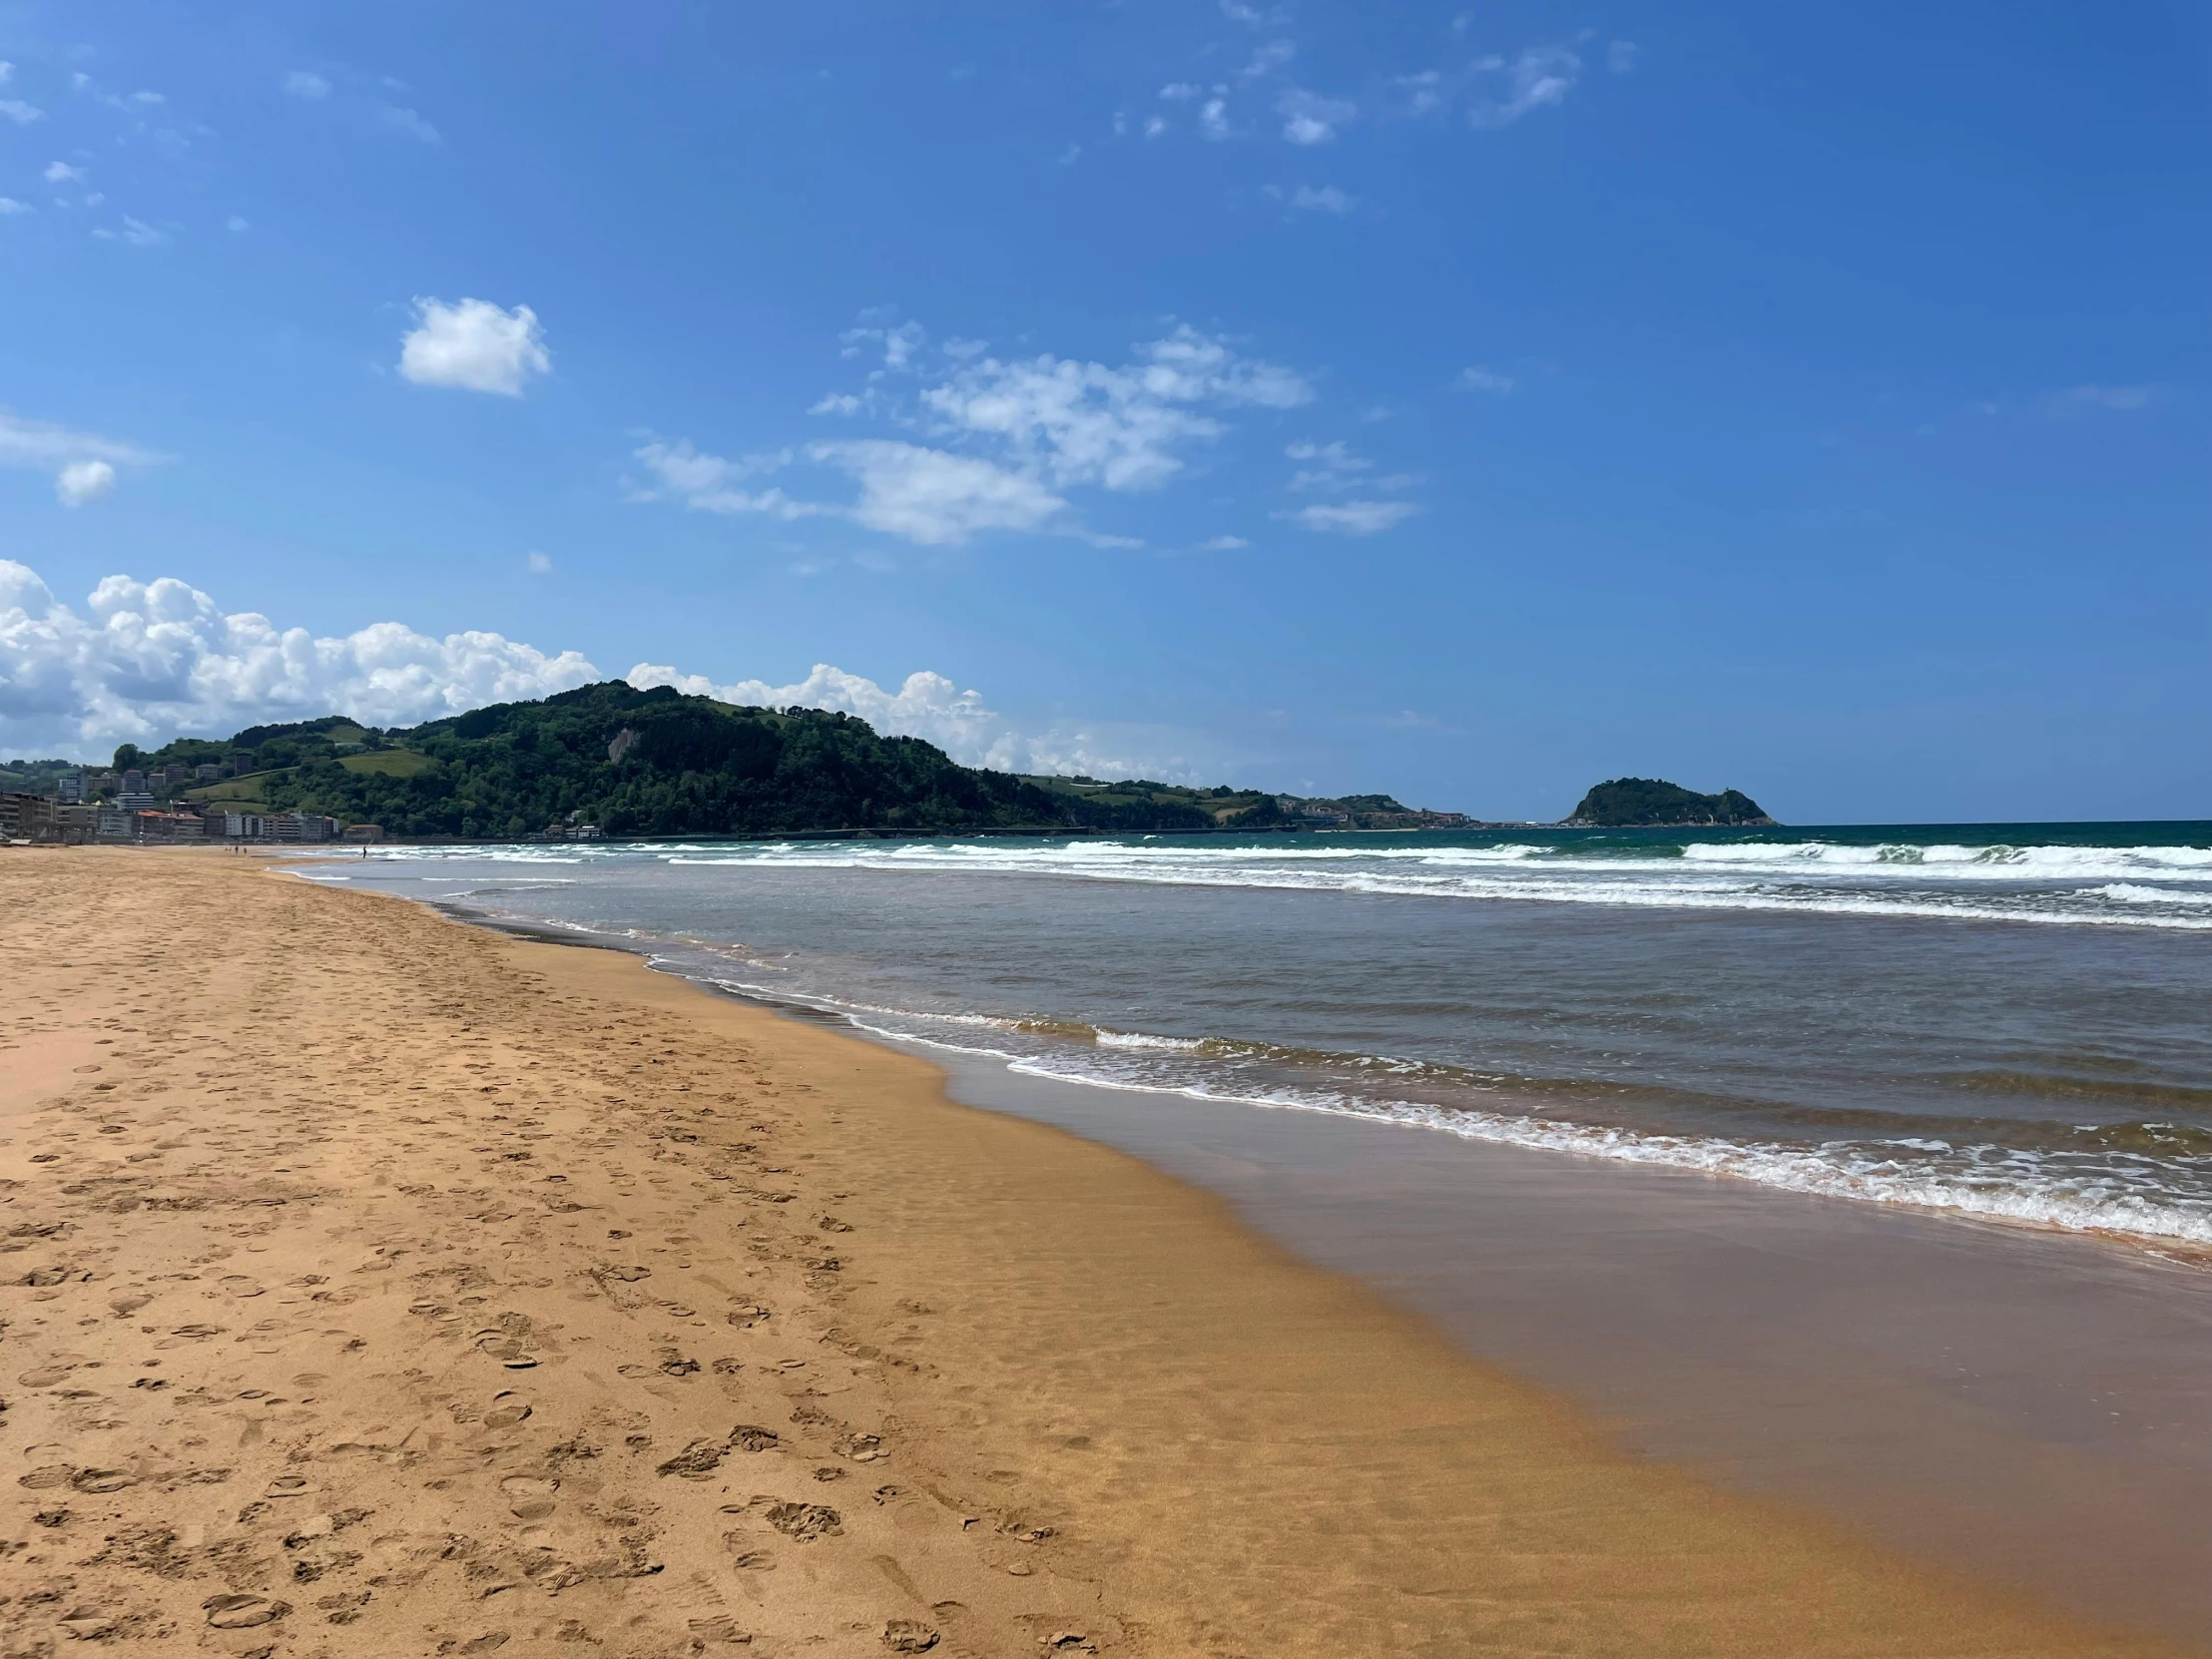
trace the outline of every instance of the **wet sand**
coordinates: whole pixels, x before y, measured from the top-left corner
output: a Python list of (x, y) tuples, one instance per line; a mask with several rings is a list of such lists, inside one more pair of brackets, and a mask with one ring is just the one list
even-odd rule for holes
[(1571, 1399), (1604, 1422), (1616, 1445), (1685, 1465), (1727, 1488), (1811, 1505), (1910, 1552), (2033, 1589), (2089, 1615), (2126, 1619), (2212, 1646), (2212, 1272), (2124, 1243), (1800, 1194), (1690, 1172), (1641, 1168), (1347, 1119), (1062, 1084), (978, 1064), (954, 1064), (949, 1083), (957, 1099), (1063, 1126), (1228, 1197), (1251, 1226), (1418, 1312), (1468, 1353)]
[(800, 1653), (2109, 1655), (2182, 1652), (1896, 1553), (1810, 1511), (1730, 1492), (1622, 1450), (1570, 1406), (1469, 1359), (1430, 1327), (1248, 1231), (1226, 1204), (1105, 1146), (945, 1100), (940, 1074), (907, 1056), (702, 994), (623, 955), (498, 938), (387, 897), (318, 888), (216, 855), (77, 849), (1, 853), (0, 1333), (0, 1652), (45, 1654), (75, 1639), (218, 1653)]

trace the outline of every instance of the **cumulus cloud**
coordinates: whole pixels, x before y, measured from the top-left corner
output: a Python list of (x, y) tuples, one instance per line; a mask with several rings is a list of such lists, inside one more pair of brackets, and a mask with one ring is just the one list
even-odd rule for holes
[[(1242, 354), (1223, 340), (1184, 325), (1136, 348), (1131, 361), (1117, 365), (1040, 355), (1000, 360), (972, 341), (948, 341), (943, 352), (952, 360), (910, 405), (885, 399), (881, 411), (939, 442), (883, 438), (815, 442), (796, 449), (733, 459), (701, 452), (687, 441), (653, 440), (633, 452), (654, 480), (634, 495), (724, 513), (837, 517), (924, 545), (956, 545), (983, 531), (1055, 530), (1083, 535), (1063, 517), (1070, 505), (1062, 491), (1081, 485), (1123, 492), (1160, 488), (1187, 465), (1182, 452), (1227, 430), (1218, 413), (1234, 407), (1293, 408), (1313, 399), (1312, 386), (1291, 368)], [(802, 461), (842, 474), (858, 486), (857, 498), (843, 504), (796, 497), (758, 482)], [(882, 344), (887, 365), (915, 366), (924, 335), (912, 324), (848, 331), (847, 353), (870, 341)], [(855, 413), (878, 409), (876, 386), (865, 399), (834, 393), (815, 405), (816, 412)], [(1125, 538), (1092, 536), (1096, 545), (1137, 546)]]
[(117, 483), (117, 467), (150, 464), (162, 458), (126, 442), (48, 422), (26, 420), (0, 411), (0, 464), (50, 472), (55, 478), (58, 497), (67, 506), (80, 506), (104, 497)]
[(1461, 388), (1497, 396), (1509, 395), (1516, 383), (1512, 376), (1480, 365), (1473, 365), (1462, 370), (1455, 383)]
[(313, 101), (324, 99), (330, 91), (330, 85), (326, 78), (313, 72), (295, 71), (286, 75), (283, 82), (283, 90), (290, 96), (304, 100)]
[(1118, 366), (1041, 355), (1007, 361), (983, 357), (922, 394), (922, 404), (960, 430), (1000, 439), (1025, 464), (1063, 485), (1093, 482), (1115, 490), (1148, 489), (1163, 484), (1185, 465), (1175, 449), (1219, 436), (1224, 427), (1204, 408), (1239, 406), (1293, 408), (1312, 400), (1312, 387), (1300, 374), (1278, 364), (1242, 356), (1224, 341), (1185, 325), (1138, 348), (1133, 362)]
[(20, 99), (0, 99), (0, 116), (12, 121), (19, 126), (27, 126), (43, 118), (43, 110)]
[(453, 387), (519, 397), (529, 376), (550, 372), (551, 360), (536, 313), (526, 304), (507, 310), (485, 299), (465, 298), (450, 304), (437, 298), (416, 298), (417, 326), (403, 337), (399, 369), (404, 377), (418, 384)]
[(1355, 536), (1367, 536), (1388, 530), (1421, 510), (1416, 505), (1401, 501), (1352, 500), (1340, 503), (1314, 504), (1288, 515), (1306, 528), (1318, 531)]
[(1223, 534), (1208, 539), (1199, 544), (1201, 551), (1231, 551), (1243, 549), (1251, 545), (1247, 539), (1233, 534)]
[(846, 511), (853, 522), (925, 545), (958, 545), (980, 530), (1036, 530), (1067, 504), (1030, 473), (1010, 470), (983, 459), (899, 441), (876, 439), (811, 445), (809, 456), (844, 469), (860, 485), (859, 499)]
[(1200, 772), (1186, 753), (1194, 735), (1163, 728), (1097, 724), (1024, 735), (988, 706), (979, 691), (960, 689), (953, 680), (928, 670), (910, 674), (895, 690), (829, 664), (817, 664), (805, 681), (779, 687), (757, 679), (723, 684), (664, 665), (638, 664), (624, 677), (636, 687), (671, 686), (682, 692), (744, 706), (817, 708), (851, 714), (885, 735), (917, 737), (934, 745), (962, 764), (1011, 772), (1124, 778), (1138, 776), (1181, 782), (1200, 782)]
[(10, 198), (0, 197), (0, 218), (34, 211), (30, 206)]
[(112, 492), (117, 476), (113, 464), (104, 460), (93, 459), (73, 462), (62, 467), (56, 478), (57, 495), (64, 506), (79, 507), (103, 499)]
[(1637, 43), (1623, 39), (1615, 39), (1609, 43), (1607, 54), (1607, 67), (1613, 74), (1625, 74), (1631, 71), (1641, 50)]
[(280, 629), (260, 613), (224, 614), (211, 596), (171, 577), (145, 584), (126, 576), (108, 576), (93, 590), (82, 613), (60, 603), (30, 567), (0, 558), (0, 750), (61, 752), (94, 759), (121, 741), (157, 743), (184, 732), (220, 737), (248, 725), (340, 713), (376, 726), (412, 724), (490, 703), (541, 697), (596, 681), (599, 671), (575, 651), (550, 655), (492, 632), (465, 632), (432, 639), (396, 622), (376, 623), (341, 638), (316, 638), (301, 628)]
[(1357, 105), (1351, 101), (1327, 97), (1301, 88), (1293, 87), (1285, 90), (1277, 101), (1277, 111), (1284, 119), (1282, 134), (1287, 141), (1302, 146), (1316, 146), (1334, 142), (1339, 129), (1357, 117)]
[(45, 168), (42, 175), (45, 181), (52, 184), (63, 184), (83, 181), (89, 176), (86, 169), (56, 159)]

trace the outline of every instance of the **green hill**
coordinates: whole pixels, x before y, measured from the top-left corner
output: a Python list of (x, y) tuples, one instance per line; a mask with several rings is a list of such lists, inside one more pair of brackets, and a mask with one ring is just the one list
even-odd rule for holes
[(1701, 795), (1665, 781), (1625, 778), (1600, 784), (1588, 791), (1567, 822), (1570, 826), (1612, 828), (1651, 827), (1764, 827), (1776, 823), (1743, 793), (1730, 789), (1718, 795)]
[(879, 832), (1074, 831), (1137, 832), (1268, 830), (1450, 828), (1466, 822), (1456, 815), (1411, 812), (1386, 795), (1314, 802), (1256, 791), (1063, 777), (1024, 777), (961, 766), (922, 739), (882, 736), (856, 717), (817, 710), (748, 708), (617, 681), (594, 685), (538, 701), (491, 706), (407, 730), (377, 731), (337, 717), (251, 728), (227, 743), (187, 738), (150, 753), (127, 747), (117, 764), (150, 768), (220, 758), (238, 775), (184, 792), (187, 800), (317, 813), (413, 838), (513, 839), (595, 825), (607, 837)]

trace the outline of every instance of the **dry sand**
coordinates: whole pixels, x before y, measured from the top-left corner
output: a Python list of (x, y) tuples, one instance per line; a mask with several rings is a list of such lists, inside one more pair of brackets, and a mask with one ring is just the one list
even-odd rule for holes
[(910, 1058), (701, 993), (621, 955), (502, 939), (393, 899), (318, 887), (211, 853), (0, 849), (0, 1655), (43, 1655), (103, 1641), (124, 1652), (313, 1655), (1037, 1654), (2073, 1656), (2177, 1651), (2081, 1625), (1871, 1548), (1812, 1517), (1719, 1493), (1670, 1468), (1627, 1460), (1562, 1406), (1470, 1361), (1355, 1285), (1301, 1265), (1243, 1230), (1220, 1204), (1106, 1148), (946, 1102), (936, 1072)]

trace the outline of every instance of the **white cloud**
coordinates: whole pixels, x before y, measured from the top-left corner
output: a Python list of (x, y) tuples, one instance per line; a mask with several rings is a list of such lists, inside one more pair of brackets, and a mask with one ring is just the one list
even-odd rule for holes
[(418, 384), (454, 387), (519, 397), (529, 375), (550, 372), (551, 362), (536, 313), (524, 304), (507, 311), (488, 301), (468, 297), (449, 304), (437, 298), (416, 298), (418, 325), (404, 336), (399, 369), (404, 377)]
[(979, 530), (1033, 531), (1067, 506), (1032, 474), (1007, 470), (983, 459), (893, 440), (857, 440), (811, 445), (809, 455), (846, 470), (860, 485), (860, 500), (846, 511), (856, 523), (925, 545), (957, 545)]
[(1165, 728), (1098, 725), (1023, 735), (988, 707), (979, 691), (960, 689), (953, 680), (928, 670), (911, 674), (894, 690), (829, 664), (817, 664), (805, 681), (779, 687), (757, 679), (723, 684), (664, 665), (638, 664), (624, 678), (640, 689), (661, 686), (742, 706), (819, 708), (854, 715), (883, 735), (916, 737), (933, 744), (961, 764), (1022, 773), (1095, 776), (1113, 779), (1139, 776), (1179, 782), (1202, 782), (1198, 767), (1174, 750), (1190, 746), (1194, 735)]
[(1201, 551), (1230, 551), (1242, 549), (1251, 545), (1247, 539), (1234, 535), (1225, 534), (1211, 538), (1199, 544)]
[(62, 504), (69, 507), (80, 507), (103, 499), (112, 492), (117, 476), (113, 464), (105, 460), (90, 459), (71, 462), (60, 469), (56, 476), (57, 495)]
[(1277, 39), (1259, 47), (1242, 71), (1240, 78), (1247, 80), (1262, 79), (1286, 65), (1296, 57), (1297, 49), (1295, 42), (1287, 39)]
[(1513, 376), (1479, 365), (1473, 365), (1462, 370), (1456, 381), (1458, 387), (1497, 396), (1507, 396), (1516, 387)]
[(1625, 74), (1631, 71), (1641, 50), (1637, 43), (1622, 39), (1617, 39), (1610, 42), (1607, 53), (1607, 67), (1613, 74)]
[(532, 575), (540, 576), (550, 574), (554, 567), (550, 557), (541, 552), (533, 551), (526, 555), (526, 569)]
[(330, 85), (326, 78), (316, 73), (304, 71), (295, 71), (286, 75), (282, 84), (286, 94), (299, 99), (312, 101), (326, 98), (330, 90)]
[(58, 495), (65, 505), (78, 506), (105, 496), (114, 487), (117, 466), (152, 464), (162, 458), (125, 442), (47, 422), (29, 421), (0, 411), (0, 465), (29, 468), (53, 473)]
[(44, 111), (20, 99), (0, 99), (0, 116), (14, 122), (19, 126), (27, 126), (43, 118)]
[(411, 108), (396, 106), (383, 106), (379, 112), (379, 118), (386, 127), (427, 144), (434, 145), (442, 144), (442, 136), (432, 124)]
[(1359, 481), (1358, 475), (1372, 469), (1374, 461), (1354, 454), (1341, 439), (1324, 445), (1309, 441), (1292, 444), (1285, 449), (1286, 457), (1304, 464), (1294, 473), (1288, 488), (1296, 494), (1349, 488)]
[(14, 65), (10, 62), (0, 60), (0, 84), (4, 84), (13, 79)]
[(222, 737), (246, 725), (339, 713), (376, 725), (412, 724), (491, 703), (541, 697), (598, 680), (598, 670), (574, 651), (551, 656), (488, 631), (430, 638), (397, 623), (377, 623), (340, 638), (315, 638), (302, 628), (280, 629), (257, 613), (224, 614), (210, 596), (170, 577), (147, 583), (115, 575), (99, 583), (82, 614), (58, 603), (34, 570), (0, 558), (0, 749), (61, 751), (92, 759), (122, 741), (157, 743), (184, 732)]
[(249, 222), (241, 216), (233, 215), (226, 220), (226, 229), (234, 234), (246, 232), (250, 227)]
[(1264, 194), (1282, 203), (1293, 212), (1318, 212), (1341, 216), (1352, 212), (1358, 205), (1359, 199), (1335, 186), (1313, 187), (1302, 185), (1289, 189), (1273, 185), (1263, 187)]
[(806, 517), (837, 517), (929, 546), (959, 545), (979, 530), (1037, 530), (1067, 505), (1032, 474), (1009, 470), (979, 458), (895, 440), (865, 439), (812, 444), (805, 458), (844, 473), (859, 485), (858, 499), (849, 505), (795, 499), (777, 487), (750, 492), (740, 486), (745, 480), (781, 469), (799, 458), (795, 451), (732, 459), (699, 452), (688, 442), (652, 441), (633, 453), (658, 479), (657, 488), (636, 492), (636, 499), (679, 501), (692, 509), (728, 514), (761, 514), (789, 521)]
[(858, 356), (863, 345), (872, 342), (881, 347), (884, 370), (901, 373), (910, 367), (926, 340), (926, 331), (917, 323), (908, 321), (894, 325), (861, 325), (843, 331), (839, 337), (842, 356)]
[(1307, 528), (1319, 531), (1357, 536), (1367, 536), (1387, 530), (1422, 510), (1409, 502), (1355, 500), (1333, 504), (1315, 504), (1288, 515)]
[(11, 198), (0, 197), (0, 218), (36, 211), (30, 206)]
[[(121, 241), (137, 247), (155, 246), (167, 240), (165, 232), (131, 216), (125, 215), (122, 230), (99, 228), (93, 231), (93, 236), (102, 240)], [(97, 205), (98, 198), (88, 199), (88, 205)]]
[(1161, 88), (1158, 94), (1159, 99), (1174, 102), (1182, 102), (1198, 99), (1202, 94), (1203, 88), (1193, 83), (1172, 83)]
[(87, 169), (56, 160), (45, 168), (42, 175), (45, 181), (51, 184), (61, 184), (84, 181), (88, 176)]
[(641, 501), (676, 501), (693, 509), (726, 514), (763, 513), (787, 519), (834, 514), (835, 508), (790, 499), (780, 488), (750, 494), (736, 487), (742, 480), (777, 470), (795, 458), (794, 450), (734, 460), (697, 451), (687, 439), (671, 443), (656, 438), (632, 452), (657, 479), (657, 485), (633, 491), (632, 498)]
[(1058, 485), (1094, 483), (1115, 491), (1159, 487), (1184, 466), (1175, 449), (1220, 435), (1221, 422), (1199, 411), (1204, 406), (1296, 407), (1312, 400), (1312, 388), (1300, 374), (1275, 363), (1244, 357), (1222, 340), (1186, 326), (1136, 349), (1135, 360), (1117, 367), (1044, 355), (1010, 361), (984, 357), (921, 395), (924, 406), (959, 430), (1001, 439), (1020, 463), (1043, 473)]
[(1479, 128), (1503, 128), (1538, 108), (1560, 104), (1577, 83), (1581, 68), (1580, 58), (1564, 47), (1528, 48), (1506, 67), (1507, 87), (1503, 98), (1485, 97), (1477, 100), (1468, 110), (1468, 123)]
[[(1118, 365), (1041, 355), (1007, 360), (984, 354), (980, 342), (948, 339), (943, 350), (954, 363), (910, 405), (891, 400), (872, 384), (863, 398), (833, 392), (814, 405), (814, 413), (880, 414), (938, 441), (875, 438), (815, 442), (804, 447), (733, 459), (701, 452), (688, 441), (651, 440), (633, 453), (653, 477), (635, 499), (676, 501), (700, 510), (782, 517), (834, 516), (927, 546), (958, 545), (980, 532), (1052, 530), (1110, 548), (1143, 545), (1128, 538), (1095, 534), (1067, 520), (1065, 488), (1087, 485), (1114, 491), (1150, 490), (1168, 482), (1187, 465), (1181, 452), (1226, 431), (1218, 411), (1241, 406), (1292, 408), (1312, 400), (1312, 387), (1291, 368), (1241, 354), (1223, 340), (1186, 326), (1135, 348), (1130, 361)], [(849, 504), (799, 498), (757, 483), (803, 460), (840, 472), (859, 486)], [(844, 335), (848, 355), (872, 340), (901, 366), (917, 365), (923, 332), (910, 323), (896, 329), (861, 327)]]
[(1339, 128), (1357, 117), (1358, 107), (1351, 101), (1331, 98), (1296, 87), (1284, 90), (1277, 102), (1277, 110), (1284, 118), (1283, 137), (1289, 142), (1303, 146), (1315, 146), (1334, 142)]
[(1228, 107), (1225, 98), (1216, 97), (1207, 100), (1201, 107), (1199, 114), (1200, 132), (1205, 138), (1212, 141), (1222, 141), (1235, 135), (1227, 113)]

